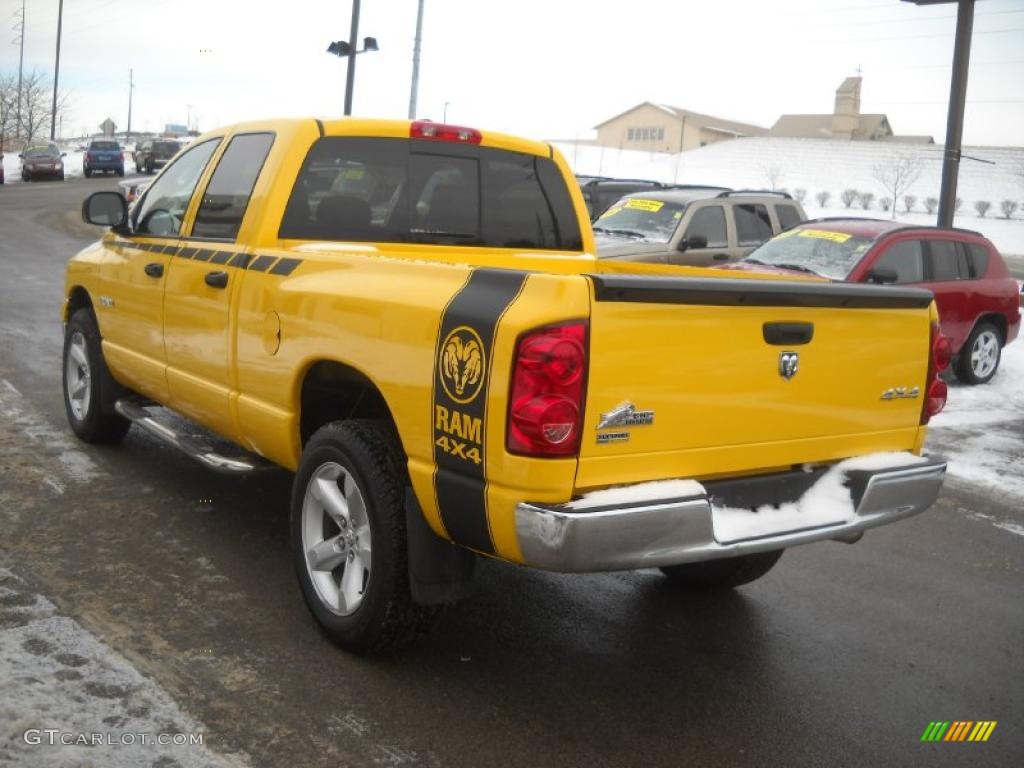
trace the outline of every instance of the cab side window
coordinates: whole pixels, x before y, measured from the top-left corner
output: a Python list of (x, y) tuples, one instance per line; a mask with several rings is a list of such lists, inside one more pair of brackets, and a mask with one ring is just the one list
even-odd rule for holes
[(896, 284), (915, 283), (922, 282), (924, 278), (924, 268), (922, 242), (918, 240), (904, 240), (888, 248), (875, 263), (873, 268), (883, 268), (893, 270), (897, 276)]
[(960, 280), (960, 259), (956, 242), (949, 240), (929, 240), (928, 245), (929, 256), (928, 260), (929, 272), (928, 279), (934, 282)]
[(784, 204), (779, 204), (775, 206), (775, 210), (779, 225), (780, 231), (788, 229), (800, 223), (802, 219), (796, 207), (792, 205)]
[(962, 244), (960, 245), (966, 248), (969, 274), (972, 279), (984, 277), (987, 271), (988, 263), (990, 254), (988, 248), (985, 246), (973, 243)]
[(211, 139), (187, 150), (157, 179), (147, 191), (141, 203), (136, 209), (133, 219), (135, 233), (161, 236), (178, 236), (181, 231), (182, 221), (199, 179), (221, 139)]
[(707, 248), (728, 248), (728, 243), (724, 210), (721, 205), (699, 207), (694, 213), (687, 227), (684, 237), (688, 239), (696, 235), (707, 237)]
[(220, 159), (202, 198), (192, 233), (193, 237), (233, 240), (237, 235), (256, 181), (267, 157), (274, 139), (273, 134), (267, 133), (238, 135), (234, 137)]
[(736, 204), (733, 208), (737, 230), (738, 245), (743, 246), (758, 245), (770, 239), (773, 234), (769, 214), (766, 206), (762, 204)]

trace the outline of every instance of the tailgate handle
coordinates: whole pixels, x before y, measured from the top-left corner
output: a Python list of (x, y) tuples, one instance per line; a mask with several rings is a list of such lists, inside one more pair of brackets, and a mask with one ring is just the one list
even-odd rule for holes
[(766, 343), (781, 346), (789, 346), (807, 344), (812, 340), (814, 328), (813, 323), (795, 322), (769, 322), (763, 324), (763, 336)]

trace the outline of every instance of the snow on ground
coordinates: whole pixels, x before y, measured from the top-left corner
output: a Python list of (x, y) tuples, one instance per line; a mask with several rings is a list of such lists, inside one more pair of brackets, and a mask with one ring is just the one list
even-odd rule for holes
[(206, 737), (203, 726), (185, 715), (160, 686), (140, 674), (131, 664), (72, 619), (58, 614), (56, 607), (44, 597), (32, 593), (18, 576), (0, 567), (0, 667), (5, 671), (0, 681), (0, 764), (44, 768), (74, 765), (100, 765), (115, 768), (142, 766), (179, 766), (183, 768), (227, 768), (245, 761), (220, 757), (203, 744), (188, 744), (189, 734)]
[[(672, 183), (711, 184), (739, 189), (802, 188), (808, 192), (803, 204), (810, 217), (847, 215), (889, 217), (876, 203), (888, 193), (873, 176), (874, 168), (904, 154), (919, 158), (923, 173), (907, 193), (919, 198), (912, 213), (907, 215), (900, 199), (896, 219), (913, 224), (934, 224), (936, 216), (925, 213), (923, 199), (939, 195), (943, 148), (939, 146), (882, 142), (756, 137), (724, 141), (676, 155), (555, 142), (576, 173), (585, 174), (648, 179)], [(978, 230), (992, 239), (1002, 252), (1024, 256), (1024, 147), (964, 147), (964, 154), (992, 161), (995, 165), (964, 159), (961, 164), (957, 193), (964, 201), (955, 221), (956, 226)], [(845, 209), (838, 198), (847, 187), (875, 194), (872, 210)], [(1011, 220), (1002, 219), (999, 204), (1005, 199), (1017, 202), (1021, 207)], [(985, 199), (993, 204), (985, 219), (977, 217), (973, 203)], [(825, 209), (817, 205), (815, 195), (821, 191), (831, 192), (831, 199)]]
[(1024, 461), (1024, 342), (1018, 339), (1003, 349), (1000, 367), (995, 376), (987, 385), (971, 386), (955, 381), (950, 382), (946, 409), (931, 421), (927, 446), (929, 451), (944, 455), (950, 459), (948, 470), (950, 475), (982, 486), (1011, 504), (1024, 505), (1024, 472), (1021, 468)]

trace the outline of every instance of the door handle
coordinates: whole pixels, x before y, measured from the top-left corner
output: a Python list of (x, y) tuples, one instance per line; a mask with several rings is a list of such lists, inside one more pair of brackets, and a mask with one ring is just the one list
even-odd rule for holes
[(719, 253), (721, 254), (715, 254), (713, 257), (714, 260), (719, 261), (723, 261), (728, 260), (728, 256), (727, 254), (723, 254)]
[(228, 274), (224, 271), (211, 271), (205, 275), (204, 280), (207, 285), (215, 288), (222, 289), (226, 287), (228, 283)]
[(154, 278), (162, 277), (163, 273), (163, 265), (159, 263), (149, 263), (145, 265), (144, 270), (147, 275)]

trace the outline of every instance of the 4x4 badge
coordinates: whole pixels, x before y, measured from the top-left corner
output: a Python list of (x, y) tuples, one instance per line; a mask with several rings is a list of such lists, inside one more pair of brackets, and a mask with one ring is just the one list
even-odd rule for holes
[(602, 414), (596, 428), (598, 430), (614, 427), (652, 425), (654, 418), (654, 410), (638, 411), (631, 402), (626, 401), (607, 412)]
[(783, 379), (788, 381), (794, 377), (798, 371), (799, 361), (799, 356), (797, 352), (788, 351), (780, 353), (779, 361), (779, 374)]

